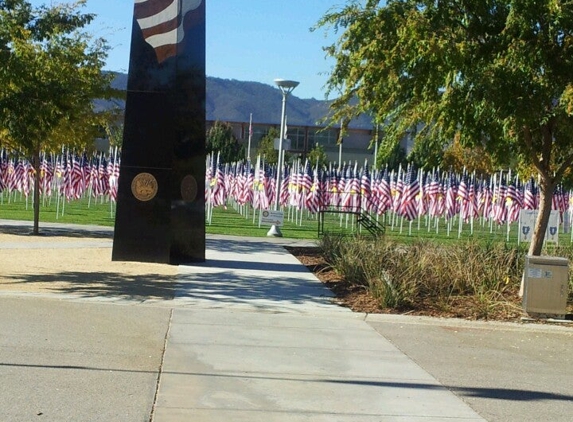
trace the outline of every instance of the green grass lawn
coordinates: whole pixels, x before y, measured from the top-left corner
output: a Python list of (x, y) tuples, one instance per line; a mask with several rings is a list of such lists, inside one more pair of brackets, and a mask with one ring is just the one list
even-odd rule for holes
[[(68, 202), (60, 201), (59, 206), (56, 200), (42, 202), (40, 209), (40, 229), (42, 222), (55, 222), (72, 224), (114, 226), (114, 214), (111, 203), (107, 202), (95, 201), (92, 197), (91, 201), (86, 198), (81, 199)], [(10, 198), (5, 194), (0, 197), (0, 218), (3, 219), (33, 221), (33, 207), (31, 198), (26, 203), (26, 199), (18, 194), (14, 195)]]
[[(486, 222), (482, 224), (479, 220), (474, 221), (473, 235), (468, 224), (463, 224), (461, 234), (459, 235), (459, 221), (455, 220), (448, 232), (445, 220), (440, 219), (436, 230), (435, 221), (427, 221), (424, 217), (420, 221), (415, 220), (411, 224), (407, 221), (387, 215), (378, 217), (378, 222), (386, 227), (386, 236), (406, 242), (421, 239), (443, 242), (457, 241), (459, 239), (478, 239), (497, 242), (507, 242), (507, 226), (490, 225)], [(113, 226), (115, 204), (105, 201), (84, 198), (68, 202), (44, 201), (40, 209), (40, 229), (42, 222), (55, 222), (90, 225)], [(269, 227), (265, 225), (259, 226), (258, 214), (253, 218), (253, 209), (240, 213), (230, 205), (227, 209), (220, 207), (214, 208), (211, 220), (206, 222), (206, 233), (211, 234), (221, 234), (239, 236), (266, 237)], [(301, 221), (299, 213), (285, 213), (284, 225), (281, 230), (285, 238), (306, 239), (318, 239), (318, 217), (304, 212)], [(0, 196), (0, 219), (33, 221), (32, 203), (19, 194), (9, 197), (5, 194)], [(351, 215), (325, 214), (324, 232), (349, 234), (354, 233), (369, 234), (358, 225)], [(517, 244), (517, 225), (513, 224), (510, 229), (509, 244)], [(560, 241), (563, 245), (571, 243), (571, 234), (560, 234)]]

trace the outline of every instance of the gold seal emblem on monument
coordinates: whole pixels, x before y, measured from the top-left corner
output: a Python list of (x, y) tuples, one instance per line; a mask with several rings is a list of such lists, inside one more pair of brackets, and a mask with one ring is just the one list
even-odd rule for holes
[(192, 175), (188, 175), (183, 178), (181, 185), (181, 196), (184, 201), (189, 202), (193, 202), (197, 195), (198, 191), (198, 187), (196, 179)]
[(131, 189), (134, 196), (139, 200), (143, 202), (148, 201), (152, 199), (156, 196), (158, 189), (158, 184), (156, 179), (153, 175), (149, 173), (143, 172), (136, 175), (131, 184)]

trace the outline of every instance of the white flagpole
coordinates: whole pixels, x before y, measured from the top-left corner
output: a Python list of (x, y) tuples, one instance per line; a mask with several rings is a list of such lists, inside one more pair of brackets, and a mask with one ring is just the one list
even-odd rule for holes
[(252, 113), (250, 113), (249, 128), (248, 140), (247, 157), (247, 161), (251, 162), (250, 161), (251, 144), (252, 138)]
[(420, 168), (418, 172), (418, 181), (420, 188), (420, 198), (418, 203), (416, 204), (418, 209), (418, 232), (420, 231), (421, 225), (421, 220), (420, 209), (422, 206), (424, 200), (423, 195), (424, 197), (424, 190), (422, 173), (422, 169)]
[[(458, 239), (460, 239), (463, 228), (463, 219), (461, 213), (463, 206), (462, 202), (460, 200), (460, 211), (459, 218), (458, 235)], [(461, 182), (462, 180), (466, 186), (466, 194), (468, 194), (468, 187), (465, 180), (466, 173), (466, 169), (464, 165), (462, 176)], [(460, 198), (457, 193), (456, 197), (456, 201), (459, 197)], [(458, 193), (459, 191), (459, 184), (458, 186)]]
[[(114, 151), (114, 156), (113, 165), (111, 168), (112, 170), (112, 174), (115, 170), (115, 166), (117, 165), (117, 155), (118, 149), (116, 145)], [(113, 209), (113, 205), (114, 201), (111, 200), (111, 194), (110, 197), (110, 218), (114, 219), (113, 218), (113, 213), (114, 215)], [(114, 183), (117, 184), (117, 181), (114, 175)], [(117, 192), (116, 190), (116, 194), (117, 196)], [(111, 185), (110, 188), (111, 190)]]
[[(504, 200), (504, 205), (506, 208), (506, 224), (507, 226), (506, 241), (509, 242), (510, 234), (510, 227), (509, 210), (507, 207), (507, 201)], [(511, 183), (511, 170), (510, 168), (507, 181), (508, 185)]]

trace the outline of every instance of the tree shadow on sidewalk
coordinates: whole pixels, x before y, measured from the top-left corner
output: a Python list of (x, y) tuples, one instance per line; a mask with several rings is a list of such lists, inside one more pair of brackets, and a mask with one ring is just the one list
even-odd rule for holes
[(6, 284), (12, 284), (17, 291), (17, 285), (40, 285), (38, 290), (50, 293), (68, 294), (83, 297), (111, 297), (138, 301), (152, 299), (169, 300), (173, 299), (177, 286), (177, 276), (160, 274), (128, 275), (116, 272), (108, 272), (104, 271), (98, 272), (64, 271), (50, 274), (35, 275), (31, 274), (3, 275)]

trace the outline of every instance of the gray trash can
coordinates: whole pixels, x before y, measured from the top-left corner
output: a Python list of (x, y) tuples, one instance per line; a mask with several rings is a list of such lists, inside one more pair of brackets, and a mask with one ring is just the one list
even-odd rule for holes
[(539, 256), (526, 256), (524, 274), (524, 283), (523, 306), (525, 312), (533, 316), (545, 315), (558, 318), (565, 318), (568, 295), (568, 259), (559, 257)]

